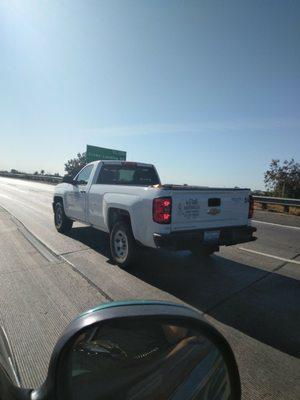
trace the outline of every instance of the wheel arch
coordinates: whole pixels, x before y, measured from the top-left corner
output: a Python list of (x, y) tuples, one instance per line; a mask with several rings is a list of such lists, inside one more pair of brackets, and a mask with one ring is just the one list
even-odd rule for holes
[(107, 228), (110, 233), (114, 225), (117, 221), (124, 221), (129, 224), (132, 230), (132, 226), (130, 214), (128, 210), (122, 208), (114, 207), (109, 207), (107, 211)]
[(59, 195), (55, 195), (53, 201), (54, 203), (61, 202), (63, 203), (63, 197)]

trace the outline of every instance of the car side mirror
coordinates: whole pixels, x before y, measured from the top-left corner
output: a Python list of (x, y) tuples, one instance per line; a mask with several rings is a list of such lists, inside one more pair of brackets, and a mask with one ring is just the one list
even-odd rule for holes
[(171, 303), (147, 301), (104, 304), (79, 316), (71, 323), (57, 343), (52, 355), (46, 381), (40, 389), (31, 392), (31, 400), (94, 400), (125, 399), (135, 400), (152, 399), (191, 399), (195, 398), (237, 400), (241, 398), (241, 391), (239, 373), (233, 353), (228, 343), (218, 331), (204, 320), (200, 313), (188, 307)]
[(65, 183), (74, 184), (72, 185), (76, 184), (73, 177), (69, 175), (65, 175), (62, 180), (63, 183)]

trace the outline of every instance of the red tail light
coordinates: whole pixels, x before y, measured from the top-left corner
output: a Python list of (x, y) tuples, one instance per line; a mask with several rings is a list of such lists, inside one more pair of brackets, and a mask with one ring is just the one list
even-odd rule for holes
[(153, 219), (156, 223), (163, 224), (170, 224), (171, 222), (171, 213), (172, 201), (171, 197), (160, 197), (162, 198), (157, 198), (153, 200)]
[(250, 195), (249, 198), (249, 206), (248, 219), (251, 219), (253, 217), (254, 209), (254, 200), (252, 195)]

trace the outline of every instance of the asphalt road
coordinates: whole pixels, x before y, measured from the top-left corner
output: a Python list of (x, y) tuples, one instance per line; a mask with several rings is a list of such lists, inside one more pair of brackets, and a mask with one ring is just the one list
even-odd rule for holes
[[(239, 365), (243, 389), (243, 399), (295, 399), (300, 397), (300, 284), (300, 218), (265, 212), (256, 212), (253, 224), (258, 227), (256, 242), (225, 248), (209, 259), (197, 260), (187, 252), (174, 253), (165, 251), (145, 250), (141, 262), (130, 271), (124, 272), (109, 262), (107, 235), (76, 223), (69, 236), (60, 235), (55, 231), (51, 206), (53, 186), (44, 184), (5, 178), (0, 178), (0, 206), (4, 207), (0, 213), (0, 322), (4, 324), (17, 350), (17, 358), (21, 365), (23, 386), (38, 386), (44, 378), (52, 347), (65, 327), (77, 313), (95, 305), (112, 299), (153, 298), (183, 301), (201, 310), (211, 322), (221, 330), (233, 347)], [(5, 210), (13, 214), (17, 219), (12, 218)], [(28, 354), (33, 347), (35, 354)]]

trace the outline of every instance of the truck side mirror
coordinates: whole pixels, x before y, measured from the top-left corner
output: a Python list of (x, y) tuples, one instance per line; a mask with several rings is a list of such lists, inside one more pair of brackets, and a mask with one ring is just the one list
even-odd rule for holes
[(64, 183), (74, 184), (75, 182), (72, 176), (68, 175), (65, 175), (62, 180), (63, 184)]
[(190, 308), (173, 303), (141, 301), (105, 304), (83, 314), (71, 323), (58, 342), (52, 354), (47, 379), (41, 388), (31, 393), (31, 400), (53, 399), (58, 400), (91, 400), (120, 398), (138, 400), (157, 398), (166, 399), (191, 399), (198, 398), (236, 400), (241, 398), (240, 380), (237, 366), (232, 350), (222, 335), (204, 320), (201, 314)]

